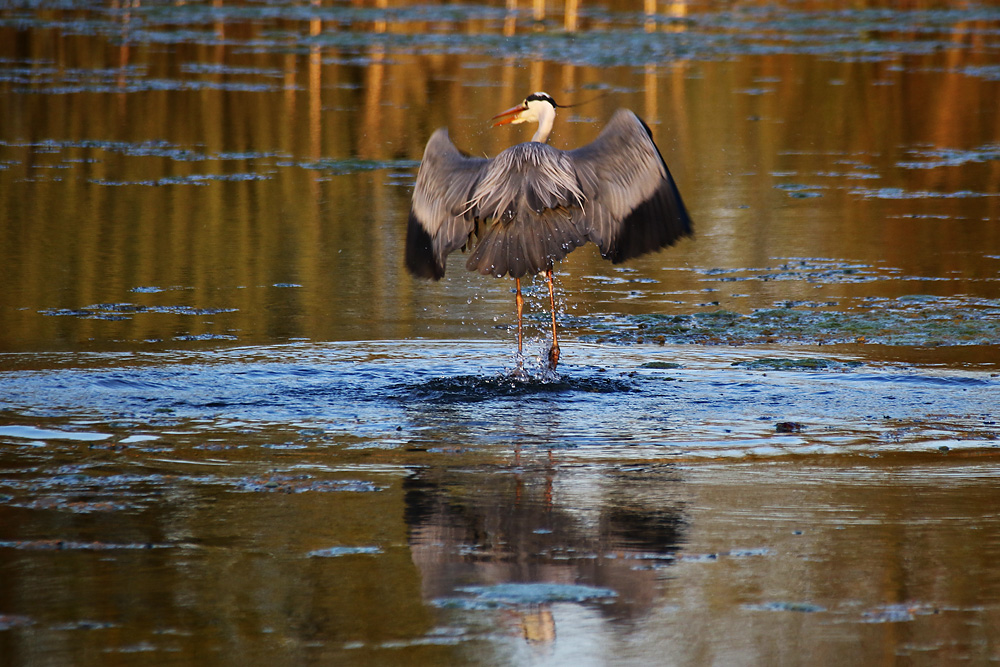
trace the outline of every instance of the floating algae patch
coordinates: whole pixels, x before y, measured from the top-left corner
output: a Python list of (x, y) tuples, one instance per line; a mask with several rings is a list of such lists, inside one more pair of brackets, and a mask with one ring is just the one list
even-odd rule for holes
[(328, 558), (352, 555), (376, 555), (384, 553), (379, 546), (365, 546), (353, 547), (339, 546), (323, 549), (319, 549), (310, 552), (306, 555), (311, 558)]
[[(180, 44), (219, 45), (261, 53), (294, 53), (317, 49), (345, 54), (365, 54), (374, 49), (383, 54), (465, 54), (509, 57), (596, 66), (629, 66), (686, 59), (718, 60), (737, 55), (806, 55), (835, 60), (884, 60), (932, 54), (945, 49), (974, 48), (974, 44), (993, 36), (1000, 16), (995, 8), (977, 6), (924, 10), (844, 9), (801, 11), (782, 6), (691, 12), (680, 18), (670, 14), (611, 11), (598, 6), (582, 7), (580, 13), (592, 26), (584, 31), (563, 31), (558, 20), (536, 20), (531, 11), (465, 4), (439, 6), (424, 4), (376, 9), (338, 4), (323, 6), (278, 0), (250, 5), (186, 3), (144, 3), (128, 6), (125, 32), (119, 11), (94, 11), (82, 5), (67, 19), (22, 10), (0, 16), (0, 27), (58, 31), (63, 35), (100, 35), (127, 43), (164, 46)], [(173, 79), (147, 79), (147, 71), (133, 65), (122, 80), (114, 67), (66, 73), (51, 67), (42, 75), (25, 67), (10, 75), (20, 92), (133, 92), (147, 90), (275, 90), (285, 85), (274, 68), (220, 67), (205, 63), (187, 63)], [(308, 37), (301, 34), (301, 24), (312, 20), (337, 27)], [(996, 69), (989, 65), (962, 69), (971, 76), (994, 81)], [(215, 26), (247, 24), (262, 27), (251, 31), (219, 30)], [(950, 37), (958, 25), (962, 34), (980, 38), (958, 43)], [(532, 29), (507, 32), (510, 20)], [(374, 26), (392, 23), (393, 31), (382, 32)], [(264, 81), (230, 80), (251, 75)]]
[(801, 602), (782, 602), (768, 602), (757, 604), (752, 604), (744, 605), (744, 608), (753, 611), (793, 612), (804, 613), (814, 613), (826, 611), (824, 607), (816, 604)]
[(294, 166), (309, 170), (321, 171), (331, 175), (341, 175), (358, 173), (368, 171), (390, 169), (416, 169), (419, 165), (419, 161), (409, 160), (375, 160), (356, 158), (344, 158), (340, 159), (323, 159), (311, 161), (291, 162), (279, 162), (277, 167)]
[(272, 175), (256, 173), (235, 173), (233, 174), (196, 174), (185, 176), (174, 176), (155, 179), (118, 181), (102, 179), (95, 179), (90, 182), (97, 185), (120, 187), (125, 186), (147, 186), (192, 185), (204, 186), (214, 182), (242, 182), (249, 181), (270, 180)]
[(44, 139), (32, 141), (0, 141), (0, 146), (15, 149), (29, 149), (36, 153), (45, 153), (57, 155), (65, 155), (66, 160), (77, 160), (82, 152), (97, 159), (98, 154), (104, 158), (110, 155), (134, 158), (164, 158), (177, 162), (233, 161), (242, 160), (257, 160), (280, 157), (278, 153), (249, 151), (237, 152), (209, 152), (201, 145), (193, 147), (173, 143), (158, 139), (133, 142), (94, 139)]
[[(255, 50), (300, 52), (313, 48), (358, 54), (374, 48), (389, 55), (402, 53), (421, 55), (462, 53), (490, 56), (501, 54), (524, 60), (536, 59), (593, 66), (623, 66), (688, 59), (717, 60), (733, 55), (809, 55), (837, 60), (863, 58), (871, 61), (895, 58), (902, 54), (925, 55), (957, 45), (947, 37), (956, 24), (965, 24), (963, 32), (980, 30), (989, 35), (990, 26), (971, 28), (975, 21), (994, 22), (998, 16), (992, 9), (976, 8), (946, 11), (790, 11), (788, 7), (693, 13), (682, 18), (666, 15), (608, 11), (595, 7), (584, 8), (580, 14), (599, 20), (586, 31), (569, 32), (558, 28), (556, 22), (535, 21), (530, 13), (466, 6), (449, 8), (429, 6), (385, 11), (375, 20), (366, 8), (308, 8), (309, 20), (333, 21), (344, 27), (303, 38), (293, 17), (302, 15), (303, 9), (274, 2), (268, 13), (270, 31), (256, 35), (252, 45)], [(190, 13), (188, 2), (184, 7), (159, 11), (156, 20), (159, 25), (142, 34), (148, 42), (177, 43), (181, 40), (212, 44), (220, 39), (210, 31), (189, 30), (187, 37), (177, 34), (176, 24), (205, 25), (209, 22), (203, 13)], [(400, 27), (396, 32), (371, 32), (371, 22), (387, 20)], [(533, 29), (504, 33), (507, 19), (531, 25)], [(479, 31), (460, 29), (469, 19), (482, 21)], [(895, 33), (910, 34), (919, 29), (922, 39), (899, 39)], [(212, 24), (222, 15), (245, 21), (241, 14), (212, 13)], [(432, 31), (402, 28), (408, 25), (433, 25)], [(653, 31), (647, 29), (655, 22), (666, 29)]]
[(611, 589), (582, 585), (547, 583), (503, 583), (490, 586), (471, 586), (458, 589), (462, 592), (475, 595), (471, 598), (441, 598), (434, 601), (437, 606), (447, 608), (474, 609), (489, 609), (518, 606), (548, 604), (560, 602), (572, 602), (579, 603), (591, 601), (605, 601), (618, 596), (617, 592)]
[(933, 169), (941, 167), (952, 167), (961, 166), (972, 163), (980, 163), (994, 161), (1000, 161), (1000, 144), (987, 144), (971, 150), (948, 148), (918, 149), (912, 149), (908, 151), (908, 155), (914, 156), (912, 160), (898, 162), (897, 166), (906, 169)]
[(24, 616), (5, 614), (0, 614), (0, 631), (8, 630), (12, 628), (26, 627), (35, 624), (34, 620), (28, 617)]
[(999, 193), (968, 190), (962, 190), (947, 192), (943, 192), (927, 190), (911, 190), (895, 187), (886, 187), (882, 188), (855, 188), (850, 191), (851, 195), (867, 199), (900, 200), (923, 199), (967, 199), (988, 198), (1000, 196)]
[(316, 479), (309, 475), (274, 475), (264, 478), (248, 478), (235, 481), (235, 487), (241, 491), (248, 492), (281, 493), (294, 494), (312, 492), (350, 492), (363, 493), (380, 491), (384, 488), (371, 482), (360, 480), (322, 480)]
[(888, 623), (907, 622), (916, 620), (918, 616), (936, 614), (940, 611), (933, 605), (917, 602), (905, 602), (880, 606), (862, 613), (863, 623)]
[(124, 474), (103, 474), (83, 466), (63, 466), (51, 472), (7, 471), (0, 481), (0, 505), (42, 511), (54, 511), (78, 514), (94, 514), (145, 509), (159, 502), (165, 489), (189, 481), (175, 476)]
[(140, 550), (170, 548), (184, 545), (175, 545), (167, 543), (153, 543), (149, 542), (133, 543), (115, 543), (99, 541), (91, 541), (87, 542), (57, 539), (34, 539), (32, 540), (6, 540), (0, 541), (0, 549), (10, 549), (34, 551), (102, 551), (125, 550)]
[(831, 370), (843, 370), (862, 366), (863, 362), (853, 361), (840, 361), (822, 358), (762, 358), (758, 359), (733, 362), (732, 366), (744, 368), (751, 370), (796, 371)]
[(753, 282), (799, 281), (818, 284), (867, 283), (894, 277), (891, 270), (864, 264), (853, 264), (835, 260), (812, 258), (792, 259), (774, 267), (721, 268), (701, 269), (696, 270), (710, 280), (721, 282)]
[(581, 339), (592, 342), (627, 344), (634, 343), (678, 344), (683, 343), (743, 345), (748, 344), (827, 344), (868, 343), (888, 345), (926, 347), (1000, 344), (1000, 301), (966, 298), (902, 297), (848, 310), (829, 310), (785, 308), (762, 309), (746, 314), (723, 310), (676, 315), (654, 314), (629, 315), (591, 322)]
[(40, 315), (62, 317), (77, 317), (83, 319), (122, 320), (131, 319), (133, 315), (150, 313), (160, 314), (200, 316), (237, 312), (237, 308), (200, 308), (180, 305), (172, 306), (148, 306), (129, 303), (99, 303), (77, 308), (51, 308), (38, 311)]

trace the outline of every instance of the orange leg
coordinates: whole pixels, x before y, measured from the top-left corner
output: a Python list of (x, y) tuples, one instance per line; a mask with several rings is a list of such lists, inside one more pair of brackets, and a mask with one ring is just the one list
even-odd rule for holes
[(520, 279), (515, 277), (516, 291), (517, 326), (518, 354), (519, 359), (518, 363), (520, 364), (520, 357), (522, 353), (522, 319), (524, 300), (521, 292)]
[(552, 324), (552, 346), (549, 352), (549, 365), (550, 369), (555, 370), (559, 360), (560, 352), (557, 340), (556, 310), (554, 299), (553, 272), (551, 268), (546, 272), (550, 301)]

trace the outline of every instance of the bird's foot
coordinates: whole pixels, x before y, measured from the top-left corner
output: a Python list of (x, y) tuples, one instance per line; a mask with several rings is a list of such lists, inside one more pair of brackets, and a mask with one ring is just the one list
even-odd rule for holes
[(520, 366), (509, 372), (508, 377), (511, 381), (519, 383), (526, 383), (531, 381), (531, 376), (524, 368)]
[(559, 360), (560, 354), (560, 350), (558, 344), (553, 344), (549, 351), (548, 356), (548, 365), (549, 369), (554, 371), (556, 368)]
[(527, 380), (529, 376), (524, 367), (524, 359), (521, 353), (519, 351), (515, 356), (516, 365), (510, 375), (512, 379), (521, 381)]

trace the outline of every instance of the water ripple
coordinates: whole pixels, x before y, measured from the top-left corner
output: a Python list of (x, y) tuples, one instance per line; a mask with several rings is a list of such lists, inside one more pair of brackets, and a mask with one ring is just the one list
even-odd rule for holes
[(478, 448), (538, 447), (573, 451), (581, 458), (780, 456), (796, 453), (930, 451), (996, 447), (998, 442), (997, 416), (990, 411), (1000, 403), (1000, 381), (986, 373), (867, 362), (841, 355), (816, 356), (745, 348), (566, 345), (558, 374), (536, 368), (522, 375), (510, 371), (511, 358), (502, 346), (480, 342), (390, 341), (317, 345), (310, 344), (135, 355), (93, 355), (84, 368), (59, 358), (46, 369), (4, 372), (0, 398), (8, 425), (0, 433), (0, 443), (35, 445), (28, 452), (77, 446), (73, 439), (114, 451), (212, 451), (205, 439), (209, 433), (216, 442), (273, 456), (304, 456), (318, 448), (444, 450), (474, 446)]

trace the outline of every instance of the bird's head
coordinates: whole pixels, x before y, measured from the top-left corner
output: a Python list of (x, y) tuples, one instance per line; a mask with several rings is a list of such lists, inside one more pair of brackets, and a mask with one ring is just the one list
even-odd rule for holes
[(493, 127), (509, 124), (518, 124), (526, 122), (539, 122), (542, 117), (554, 115), (554, 110), (559, 106), (550, 95), (544, 92), (535, 92), (526, 97), (522, 103), (496, 115), (491, 120), (495, 120)]

